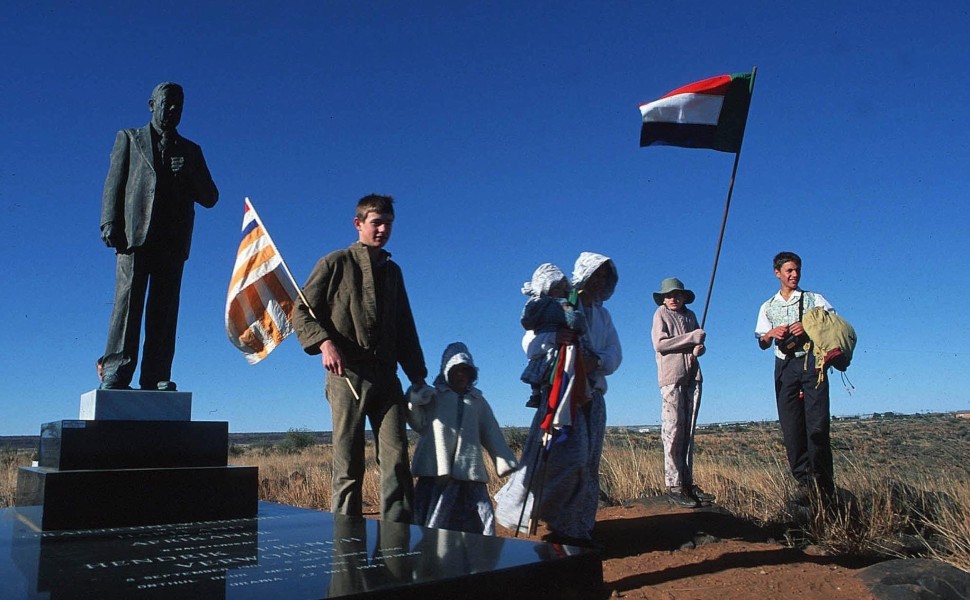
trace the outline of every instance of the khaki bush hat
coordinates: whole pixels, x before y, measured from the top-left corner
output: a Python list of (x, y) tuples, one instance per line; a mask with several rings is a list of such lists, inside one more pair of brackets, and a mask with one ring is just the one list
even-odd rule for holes
[(658, 306), (663, 305), (664, 296), (674, 291), (680, 291), (685, 295), (684, 304), (691, 304), (695, 299), (695, 295), (693, 291), (684, 288), (684, 284), (678, 278), (665, 278), (660, 285), (660, 291), (653, 293), (653, 298)]

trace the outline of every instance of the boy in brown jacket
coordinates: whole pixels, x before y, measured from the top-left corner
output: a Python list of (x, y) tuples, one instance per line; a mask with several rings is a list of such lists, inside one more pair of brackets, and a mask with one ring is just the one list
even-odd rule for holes
[(693, 484), (693, 441), (702, 392), (702, 377), (698, 359), (704, 352), (705, 332), (699, 328), (696, 314), (685, 306), (695, 300), (695, 294), (686, 288), (678, 278), (666, 278), (661, 283), (661, 290), (652, 294), (658, 307), (653, 318), (651, 337), (656, 354), (658, 377), (662, 398), (662, 439), (664, 447), (665, 477), (669, 499), (677, 506), (695, 508), (713, 501), (715, 497)]
[(358, 201), (354, 222), (359, 240), (347, 248), (333, 252), (319, 260), (303, 288), (309, 307), (301, 301), (296, 304), (293, 317), (294, 327), (301, 344), (308, 354), (321, 356), (326, 375), (326, 395), (330, 404), (333, 423), (333, 479), (331, 512), (356, 516), (362, 515), (363, 483), (365, 468), (365, 421), (370, 421), (379, 457), (382, 520), (410, 523), (413, 515), (413, 483), (409, 467), (406, 427), (406, 403), (397, 372), (399, 364), (418, 395), (433, 392), (425, 383), (427, 371), (400, 268), (384, 248), (391, 236), (394, 217), (393, 198), (372, 193)]

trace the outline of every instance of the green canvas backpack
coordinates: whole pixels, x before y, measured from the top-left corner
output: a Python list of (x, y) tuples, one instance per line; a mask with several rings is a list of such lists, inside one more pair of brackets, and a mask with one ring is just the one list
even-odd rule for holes
[(824, 375), (825, 369), (830, 366), (840, 371), (845, 371), (850, 364), (857, 341), (857, 336), (853, 326), (836, 313), (827, 311), (821, 307), (815, 307), (805, 312), (802, 321), (802, 325), (813, 343), (816, 367), (819, 371), (821, 379)]

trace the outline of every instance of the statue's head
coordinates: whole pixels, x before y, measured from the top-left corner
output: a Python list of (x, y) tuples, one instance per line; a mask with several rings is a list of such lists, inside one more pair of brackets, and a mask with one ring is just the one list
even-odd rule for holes
[(184, 93), (181, 85), (171, 82), (165, 82), (158, 84), (153, 90), (149, 102), (149, 107), (152, 114), (152, 122), (158, 131), (172, 131), (178, 126), (181, 117), (184, 99)]

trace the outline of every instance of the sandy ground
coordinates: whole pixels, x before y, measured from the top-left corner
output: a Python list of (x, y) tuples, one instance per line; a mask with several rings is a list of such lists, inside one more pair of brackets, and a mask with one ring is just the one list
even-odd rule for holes
[[(767, 599), (832, 600), (877, 600), (856, 575), (858, 570), (869, 565), (857, 559), (828, 556), (810, 547), (804, 550), (788, 548), (781, 542), (784, 531), (759, 528), (715, 507), (691, 510), (674, 507), (661, 497), (636, 502), (626, 507), (607, 507), (598, 512), (594, 540), (603, 546), (604, 597), (623, 598), (714, 600)], [(500, 529), (499, 535), (511, 538), (511, 531)], [(545, 532), (541, 526), (536, 536), (541, 537)]]

